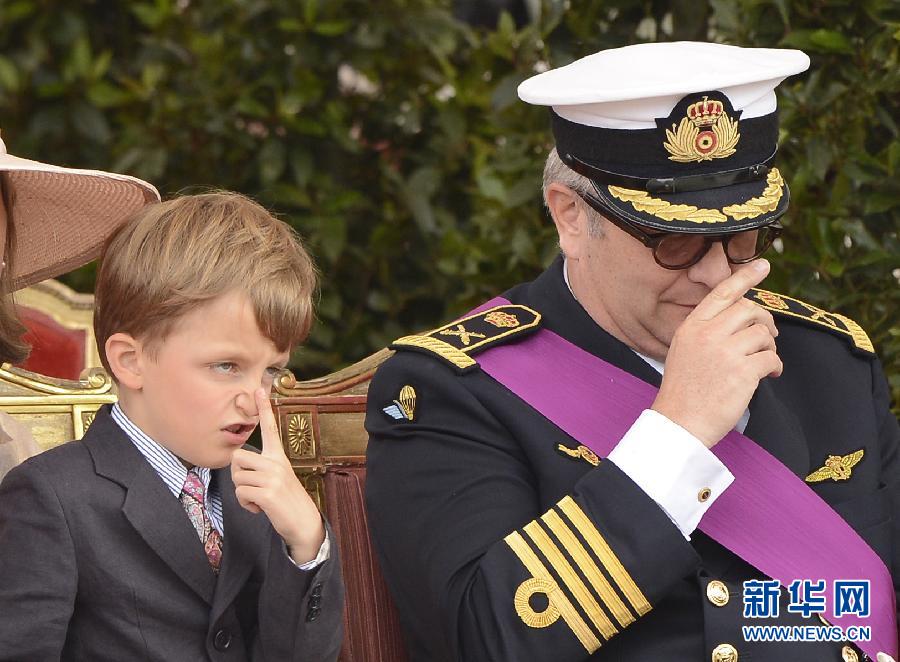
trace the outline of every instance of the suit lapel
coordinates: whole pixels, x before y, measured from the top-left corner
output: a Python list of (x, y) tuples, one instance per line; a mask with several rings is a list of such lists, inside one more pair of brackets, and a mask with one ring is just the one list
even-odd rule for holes
[(83, 440), (92, 456), (97, 474), (121, 485), (127, 492), (122, 512), (131, 525), (155, 554), (167, 564), (179, 578), (208, 603), (212, 603), (216, 580), (199, 539), (180, 503), (112, 418), (107, 407), (103, 407), (98, 413)]
[(244, 586), (261, 553), (267, 552), (268, 548), (265, 544), (271, 537), (266, 517), (262, 514), (253, 514), (241, 507), (236, 498), (234, 485), (231, 479), (229, 467), (213, 471), (213, 480), (217, 485), (222, 498), (224, 527), (225, 531), (221, 570), (215, 589), (211, 618), (214, 622), (228, 605), (232, 604), (240, 591)]

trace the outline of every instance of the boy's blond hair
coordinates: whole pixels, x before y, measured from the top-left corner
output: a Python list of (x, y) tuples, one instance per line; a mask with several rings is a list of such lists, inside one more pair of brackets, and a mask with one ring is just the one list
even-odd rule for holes
[(272, 341), (280, 353), (293, 348), (307, 337), (313, 318), (313, 299), (317, 283), (316, 268), (294, 231), (255, 202), (239, 194), (225, 191), (198, 195), (187, 195), (143, 208), (107, 241), (103, 251), (95, 289), (94, 328), (103, 366), (112, 375), (105, 351), (105, 343), (112, 334), (123, 332), (143, 341), (150, 351), (168, 335), (178, 319), (213, 298), (238, 290), (249, 297), (261, 332)]

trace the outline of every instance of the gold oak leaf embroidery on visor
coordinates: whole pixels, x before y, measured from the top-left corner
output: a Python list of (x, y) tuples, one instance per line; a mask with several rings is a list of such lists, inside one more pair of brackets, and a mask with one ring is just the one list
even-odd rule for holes
[(726, 206), (722, 210), (701, 208), (685, 204), (674, 204), (662, 199), (651, 196), (648, 192), (608, 185), (609, 193), (618, 200), (630, 203), (636, 211), (646, 213), (666, 221), (683, 221), (701, 224), (726, 222), (731, 218), (737, 220), (752, 218), (776, 209), (783, 195), (783, 180), (777, 168), (772, 168), (767, 175), (767, 185), (760, 196), (749, 199), (742, 203)]

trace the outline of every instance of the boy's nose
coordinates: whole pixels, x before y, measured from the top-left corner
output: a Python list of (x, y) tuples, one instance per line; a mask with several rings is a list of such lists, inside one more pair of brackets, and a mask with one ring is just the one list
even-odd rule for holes
[(259, 412), (253, 395), (255, 388), (247, 388), (241, 389), (236, 398), (236, 405), (239, 411), (245, 416), (249, 418), (256, 418)]

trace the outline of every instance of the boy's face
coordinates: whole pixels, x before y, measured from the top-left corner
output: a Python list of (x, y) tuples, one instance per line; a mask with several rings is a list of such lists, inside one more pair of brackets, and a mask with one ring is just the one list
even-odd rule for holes
[(253, 394), (260, 387), (270, 391), (274, 379), (287, 363), (290, 353), (278, 351), (273, 343), (259, 330), (249, 297), (240, 292), (232, 292), (208, 302), (181, 318), (167, 337), (156, 344), (149, 355), (144, 351), (141, 357), (141, 388), (123, 394), (122, 405), (126, 413), (143, 431), (190, 465), (218, 468), (230, 464), (233, 452), (244, 444), (258, 423), (258, 413)]

